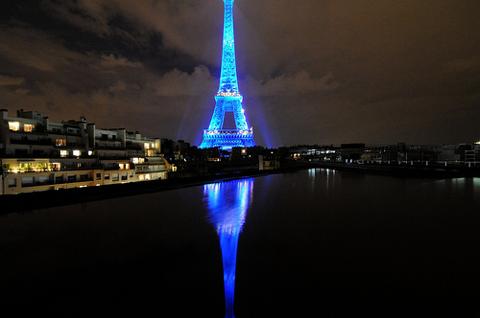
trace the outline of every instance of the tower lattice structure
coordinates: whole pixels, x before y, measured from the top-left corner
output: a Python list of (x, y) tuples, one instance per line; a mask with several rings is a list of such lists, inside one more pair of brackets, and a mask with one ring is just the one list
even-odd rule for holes
[[(213, 148), (218, 147), (224, 149), (230, 149), (234, 147), (250, 147), (255, 146), (252, 128), (248, 126), (245, 114), (245, 110), (242, 105), (243, 98), (239, 91), (236, 66), (234, 27), (234, 0), (224, 0), (224, 23), (222, 60), (221, 73), (219, 89), (215, 97), (216, 104), (212, 118), (208, 129), (204, 130), (202, 143), (199, 148)], [(229, 112), (233, 113), (236, 129), (224, 129), (225, 114)]]

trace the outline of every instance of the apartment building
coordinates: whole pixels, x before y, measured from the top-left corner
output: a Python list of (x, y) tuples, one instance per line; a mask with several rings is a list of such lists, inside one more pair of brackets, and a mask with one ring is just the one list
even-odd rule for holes
[(39, 112), (19, 110), (15, 116), (9, 116), (8, 110), (2, 109), (0, 113), (0, 158), (1, 162), (0, 187), (0, 194), (16, 194), (29, 192), (77, 188), (154, 180), (167, 179), (168, 164), (161, 153), (161, 139), (145, 137), (138, 132), (130, 132), (123, 128), (108, 129), (98, 128), (84, 118), (59, 122), (53, 122)]

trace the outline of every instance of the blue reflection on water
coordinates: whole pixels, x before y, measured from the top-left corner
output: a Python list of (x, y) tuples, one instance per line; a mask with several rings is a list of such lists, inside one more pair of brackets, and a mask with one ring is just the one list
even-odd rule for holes
[(233, 181), (204, 185), (204, 195), (207, 205), (211, 222), (215, 225), (220, 241), (222, 256), (224, 276), (225, 306), (226, 304), (226, 318), (230, 318), (234, 317), (234, 301), (235, 279), (237, 251), (239, 235), (241, 231), (245, 221), (247, 211), (252, 200), (253, 186), (253, 178)]

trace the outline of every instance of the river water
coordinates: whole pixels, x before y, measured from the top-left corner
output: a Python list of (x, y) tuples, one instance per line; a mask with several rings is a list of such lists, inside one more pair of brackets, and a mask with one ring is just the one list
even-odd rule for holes
[(480, 178), (438, 179), (407, 179), (321, 169), (312, 169), (299, 172), (223, 182), (176, 190), (7, 215), (0, 217), (0, 307), (4, 317), (38, 316), (46, 313), (51, 317), (155, 317), (346, 317), (359, 316), (382, 317), (476, 317), (480, 312), (479, 300)]

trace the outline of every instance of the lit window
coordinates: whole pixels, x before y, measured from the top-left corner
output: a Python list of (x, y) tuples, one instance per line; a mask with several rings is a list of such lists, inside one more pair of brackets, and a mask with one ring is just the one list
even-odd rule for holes
[(56, 139), (55, 143), (57, 147), (63, 147), (67, 145), (67, 142), (65, 138), (58, 138), (60, 139)]
[(125, 168), (125, 164), (121, 163), (119, 165), (120, 170), (124, 170)]
[(130, 169), (130, 164), (126, 163), (128, 164), (125, 164), (125, 169), (128, 170)]
[(10, 122), (8, 123), (9, 127), (9, 130), (14, 131), (19, 131), (20, 129), (20, 122)]
[(150, 144), (148, 143), (144, 143), (144, 148), (146, 149), (150, 149)]
[(31, 124), (24, 124), (24, 132), (28, 132), (28, 133), (32, 132), (35, 126)]
[(132, 158), (132, 163), (136, 164), (140, 164), (144, 163), (144, 158)]
[(89, 150), (88, 152), (88, 156), (92, 156), (93, 155), (93, 151)]
[(477, 140), (476, 145), (480, 145), (480, 141), (478, 141)]
[(81, 151), (79, 150), (73, 150), (73, 156), (78, 157), (82, 156), (81, 155)]
[(66, 150), (60, 150), (60, 157), (61, 157), (63, 158), (68, 156), (68, 151)]

